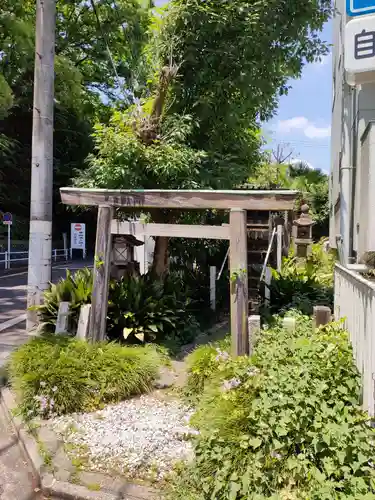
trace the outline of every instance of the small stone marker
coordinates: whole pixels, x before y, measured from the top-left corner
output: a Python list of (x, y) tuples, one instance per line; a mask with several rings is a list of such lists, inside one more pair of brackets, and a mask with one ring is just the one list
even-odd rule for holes
[(89, 319), (91, 306), (90, 304), (86, 304), (82, 306), (81, 305), (79, 320), (77, 329), (76, 338), (80, 340), (87, 340), (88, 336), (89, 326)]
[(252, 315), (248, 317), (248, 324), (249, 346), (249, 355), (252, 355), (255, 341), (256, 337), (259, 335), (261, 327), (260, 315)]
[(64, 334), (68, 332), (69, 307), (69, 302), (60, 302), (59, 306), (57, 319), (56, 321), (55, 334)]
[(283, 328), (291, 332), (294, 332), (296, 328), (296, 319), (291, 317), (284, 317), (283, 320)]
[(313, 311), (313, 325), (314, 329), (319, 327), (320, 326), (328, 324), (331, 321), (332, 315), (330, 308), (326, 306), (314, 306)]

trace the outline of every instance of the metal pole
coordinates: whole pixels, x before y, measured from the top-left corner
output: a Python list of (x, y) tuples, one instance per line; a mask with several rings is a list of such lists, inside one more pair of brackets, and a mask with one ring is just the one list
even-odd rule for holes
[(224, 269), (224, 267), (228, 257), (230, 249), (230, 247), (229, 246), (227, 251), (223, 262), (217, 277), (217, 281), (219, 280), (221, 276)]
[(267, 251), (261, 274), (260, 279), (260, 281), (262, 281), (265, 274), (268, 263), (268, 261), (271, 251), (273, 242), (276, 232), (276, 228), (274, 228), (272, 233)]
[(65, 260), (68, 260), (68, 254), (67, 237), (67, 233), (63, 233), (63, 240), (64, 256)]
[[(52, 231), (52, 195), (53, 173), (53, 117), (54, 95), (54, 63), (55, 41), (55, 0), (37, 0), (36, 11), (36, 38), (35, 53), (34, 86), (33, 122), (32, 141), (31, 190), (29, 253), (27, 302), (28, 307), (41, 304), (44, 290), (48, 288), (51, 277)], [(27, 331), (33, 330), (37, 323), (36, 312), (27, 309)]]
[(280, 274), (281, 271), (282, 265), (282, 242), (283, 230), (283, 226), (278, 224), (277, 229), (277, 270)]
[(267, 266), (266, 268), (265, 275), (265, 306), (268, 307), (269, 307), (270, 303), (270, 287), (272, 279), (272, 275), (270, 267)]
[(8, 269), (10, 268), (11, 250), (11, 237), (10, 224), (8, 224), (7, 242), (8, 248), (8, 259), (9, 257)]
[(216, 266), (210, 266), (210, 306), (213, 311), (217, 310), (216, 309)]

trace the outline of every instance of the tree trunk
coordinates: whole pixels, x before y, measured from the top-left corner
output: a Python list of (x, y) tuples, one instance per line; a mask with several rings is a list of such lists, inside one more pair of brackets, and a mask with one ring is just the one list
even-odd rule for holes
[(169, 261), (168, 254), (168, 248), (169, 238), (160, 236), (155, 238), (155, 246), (153, 258), (152, 270), (152, 274), (160, 278), (164, 276), (168, 270), (168, 265)]
[[(152, 266), (151, 269), (152, 274), (156, 277), (161, 278), (167, 273), (169, 265), (169, 256), (168, 251), (169, 237), (163, 237), (159, 236), (155, 238), (155, 243)], [(173, 222), (172, 214), (168, 211), (161, 209), (150, 209), (150, 213), (152, 222), (157, 223), (169, 223)]]
[[(177, 74), (178, 68), (173, 65), (163, 67), (160, 71), (158, 89), (153, 104), (152, 110), (149, 118), (144, 120), (138, 132), (138, 136), (143, 143), (147, 146), (152, 145), (157, 137), (159, 130), (168, 90), (170, 83)], [(158, 278), (162, 278), (168, 270), (169, 259), (168, 258), (168, 249), (169, 237), (156, 237), (152, 268), (152, 274)], [(169, 222), (169, 218), (163, 210), (150, 211), (154, 222), (165, 223)]]

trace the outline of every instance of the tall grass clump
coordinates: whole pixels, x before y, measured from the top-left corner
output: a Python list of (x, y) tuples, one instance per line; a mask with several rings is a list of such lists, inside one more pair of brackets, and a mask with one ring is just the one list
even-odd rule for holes
[(229, 354), (231, 347), (231, 340), (229, 336), (224, 339), (216, 342), (199, 346), (187, 356), (186, 361), (188, 375), (185, 390), (185, 394), (189, 399), (194, 400), (198, 398), (203, 392), (205, 385), (213, 376), (220, 369), (221, 365), (218, 361), (230, 358)]
[(158, 374), (159, 368), (164, 361), (162, 355), (150, 346), (139, 347), (123, 346), (113, 343), (88, 343), (74, 339), (54, 336), (35, 338), (19, 348), (11, 356), (8, 368), (11, 385), (18, 397), (21, 414), (27, 419), (38, 415), (44, 417), (76, 412), (94, 411), (107, 403), (115, 403), (129, 397), (147, 392), (151, 389)]

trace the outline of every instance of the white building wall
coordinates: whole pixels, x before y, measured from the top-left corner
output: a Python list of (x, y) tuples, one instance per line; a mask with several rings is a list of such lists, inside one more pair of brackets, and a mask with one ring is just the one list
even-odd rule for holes
[[(331, 136), (331, 162), (330, 185), (330, 245), (335, 248), (336, 246), (336, 235), (340, 233), (340, 182), (339, 169), (342, 144), (341, 136), (342, 132), (343, 98), (343, 59), (344, 55), (343, 42), (343, 27), (344, 21), (338, 13), (333, 17), (333, 48), (332, 53), (333, 75), (332, 117)], [(337, 0), (336, 5), (338, 11), (343, 11), (344, 0)]]
[[(355, 184), (355, 202), (354, 225), (354, 250), (359, 252), (358, 258), (360, 259), (362, 255), (363, 245), (364, 240), (361, 235), (367, 226), (363, 218), (368, 216), (364, 213), (364, 207), (368, 200), (369, 188), (368, 180), (369, 166), (368, 162), (370, 153), (367, 142), (363, 140), (366, 129), (373, 116), (375, 119), (375, 104), (372, 102), (375, 98), (375, 84), (369, 85), (363, 85), (358, 89), (357, 110), (357, 152), (355, 170), (356, 177)], [(360, 243), (362, 240), (362, 246)]]
[(344, 59), (344, 47), (345, 25), (350, 19), (346, 14), (346, 0), (336, 0), (336, 7), (337, 11), (333, 20), (333, 87), (330, 184), (330, 243), (332, 247), (336, 247), (336, 236), (340, 235), (343, 246), (345, 261), (349, 262), (348, 258), (351, 251), (358, 252), (357, 261), (361, 260), (361, 255), (364, 240), (361, 233), (369, 230), (363, 208), (368, 205), (369, 196), (375, 198), (375, 185), (369, 185), (370, 177), (363, 169), (371, 167), (372, 163), (371, 158), (375, 158), (375, 154), (367, 149), (375, 146), (367, 145), (366, 160), (363, 159), (363, 144), (361, 139), (369, 123), (375, 119), (375, 83), (366, 84), (355, 88), (351, 87), (345, 82)]

